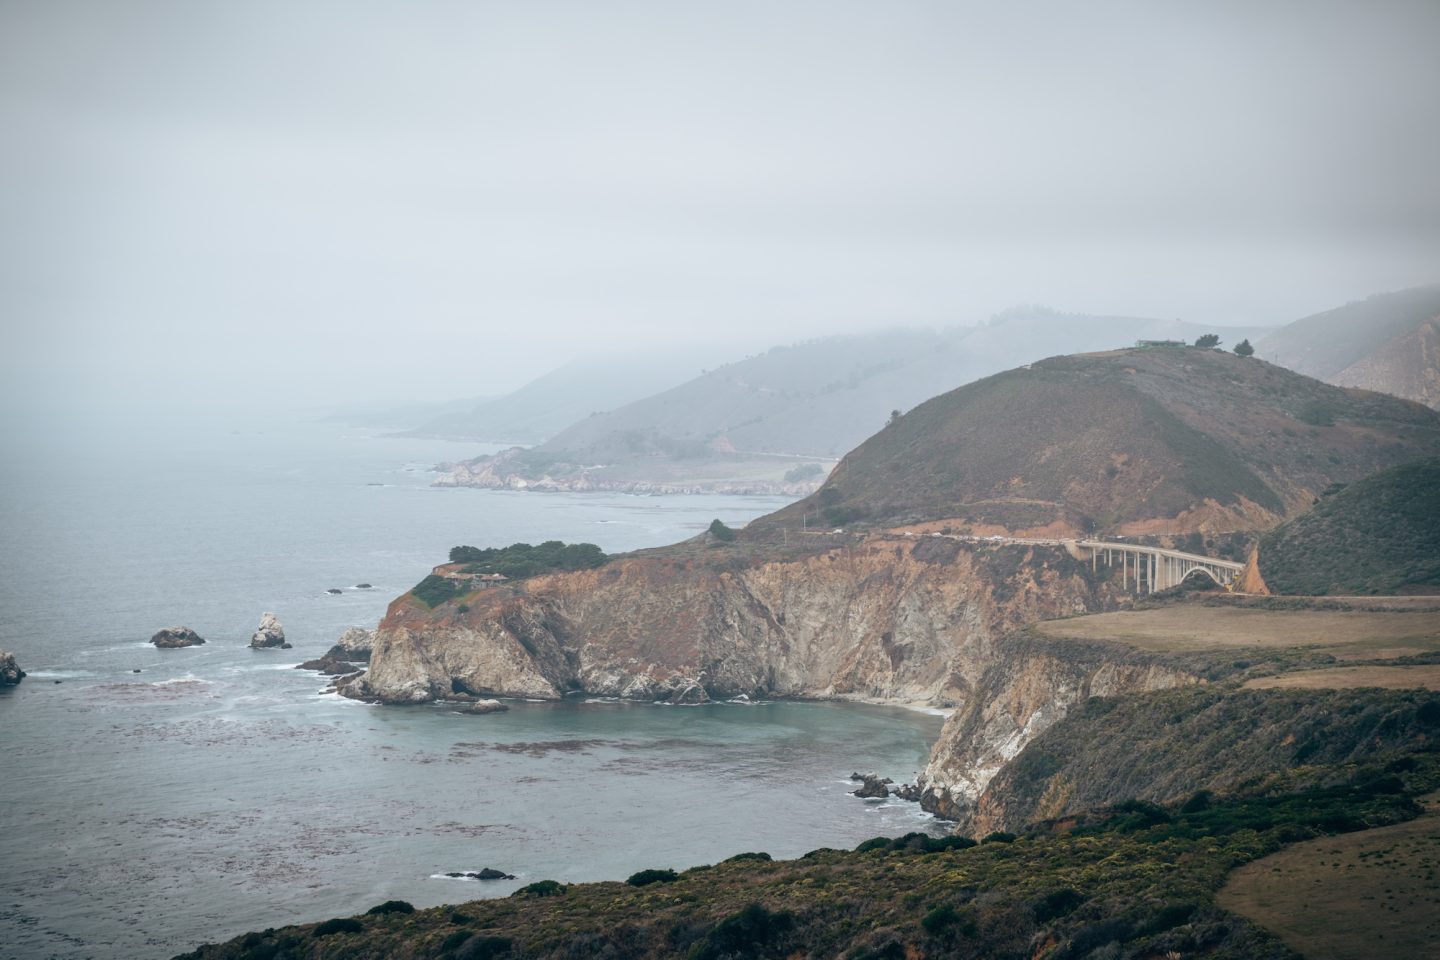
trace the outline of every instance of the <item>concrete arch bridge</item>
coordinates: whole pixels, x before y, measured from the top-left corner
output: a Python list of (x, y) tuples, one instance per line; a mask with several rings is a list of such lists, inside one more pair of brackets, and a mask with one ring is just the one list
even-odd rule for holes
[(1246, 564), (1171, 549), (1133, 544), (1094, 540), (1073, 541), (1076, 548), (1088, 552), (1093, 570), (1101, 563), (1111, 566), (1120, 565), (1122, 574), (1122, 585), (1139, 593), (1151, 593), (1177, 586), (1192, 574), (1207, 576), (1218, 585), (1230, 589), (1244, 569)]

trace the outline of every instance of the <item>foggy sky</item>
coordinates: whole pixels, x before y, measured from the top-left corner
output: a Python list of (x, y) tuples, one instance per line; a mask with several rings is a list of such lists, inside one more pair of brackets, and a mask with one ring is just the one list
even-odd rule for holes
[(804, 337), (892, 325), (970, 323), (1017, 303), (1218, 323), (1282, 323), (1371, 293), (1440, 280), (1440, 2), (1402, 2), (780, 3), (197, 2), (0, 0), (0, 313), (7, 327), (0, 368), (7, 414), (61, 394), (84, 402), (303, 405), (328, 401), (438, 399), (503, 391), (586, 350), (716, 342), (717, 360)]

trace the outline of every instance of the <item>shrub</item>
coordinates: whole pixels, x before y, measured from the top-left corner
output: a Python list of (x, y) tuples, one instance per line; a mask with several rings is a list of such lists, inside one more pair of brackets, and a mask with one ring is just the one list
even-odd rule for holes
[(1013, 843), (1017, 838), (1016, 834), (1003, 831), (996, 831), (986, 836), (980, 841), (982, 844), (989, 843)]
[(452, 931), (442, 942), (441, 947), (442, 951), (448, 952), (453, 950), (471, 938), (475, 934), (471, 931), (463, 930)]
[(432, 574), (426, 577), (411, 590), (411, 594), (422, 602), (428, 607), (433, 608), (454, 598), (459, 592), (458, 588), (454, 581), (448, 578)]
[(854, 851), (857, 853), (863, 853), (880, 849), (890, 849), (892, 841), (889, 837), (876, 837), (858, 844)]
[(512, 948), (512, 941), (506, 938), (493, 936), (475, 936), (468, 939), (450, 955), (456, 960), (488, 960), (509, 954)]
[(716, 960), (729, 956), (755, 956), (794, 926), (794, 916), (786, 911), (772, 912), (757, 903), (752, 903), (737, 913), (723, 920), (691, 950), (691, 960)]
[(745, 852), (730, 857), (723, 861), (727, 863), (731, 862), (754, 861), (771, 862), (773, 859), (771, 855), (765, 852)]
[(351, 918), (335, 918), (323, 922), (316, 926), (312, 932), (312, 937), (319, 938), (340, 933), (362, 932), (363, 924), (358, 920)]
[(367, 915), (384, 915), (396, 913), (405, 914), (411, 914), (415, 912), (414, 906), (408, 902), (401, 900), (388, 900), (366, 911)]
[(1061, 888), (1045, 895), (1032, 908), (1036, 921), (1042, 924), (1073, 912), (1086, 899), (1078, 892), (1069, 888)]
[(527, 885), (517, 890), (510, 895), (514, 897), (529, 897), (536, 898), (558, 896), (563, 895), (567, 889), (565, 885), (553, 880), (542, 880)]
[(712, 521), (707, 532), (715, 539), (724, 542), (734, 541), (736, 535), (735, 531), (717, 518)]
[(626, 883), (633, 886), (640, 887), (655, 883), (670, 883), (678, 879), (678, 874), (672, 869), (647, 869), (638, 872), (627, 878)]
[(953, 906), (947, 904), (936, 907), (928, 912), (921, 920), (921, 926), (932, 935), (937, 935), (947, 928), (960, 920), (960, 916)]
[(572, 571), (599, 567), (610, 559), (593, 543), (566, 544), (561, 541), (553, 540), (536, 545), (518, 542), (503, 548), (478, 548), (471, 546), (455, 546), (450, 552), (451, 563), (466, 563), (465, 573), (498, 573), (512, 579), (517, 579), (555, 571)]

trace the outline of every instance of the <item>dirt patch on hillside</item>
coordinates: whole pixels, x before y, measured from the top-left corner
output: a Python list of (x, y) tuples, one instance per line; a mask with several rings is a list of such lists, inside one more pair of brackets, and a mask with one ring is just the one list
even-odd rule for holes
[(1180, 653), (1252, 648), (1319, 648), (1341, 660), (1389, 659), (1440, 650), (1440, 612), (1270, 610), (1184, 604), (1178, 604), (1157, 609), (1114, 612), (1039, 623), (1030, 628), (1039, 635), (1056, 639), (1109, 640), (1156, 652)]
[(1424, 798), (1427, 812), (1416, 820), (1377, 829), (1307, 841), (1241, 867), (1232, 874), (1217, 898), (1219, 904), (1264, 926), (1310, 960), (1372, 960), (1377, 957), (1428, 958), (1440, 956), (1440, 818), (1440, 793)]
[(1363, 687), (1376, 687), (1388, 689), (1404, 689), (1425, 688), (1431, 690), (1440, 690), (1440, 665), (1425, 665), (1367, 666), (1342, 667), (1299, 671), (1276, 676), (1256, 678), (1245, 683), (1245, 688), (1264, 689), (1280, 688), (1289, 689), (1339, 689)]

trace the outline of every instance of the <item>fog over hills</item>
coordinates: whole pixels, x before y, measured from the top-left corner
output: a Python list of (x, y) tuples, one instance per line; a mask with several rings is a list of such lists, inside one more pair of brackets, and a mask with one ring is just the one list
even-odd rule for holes
[(1268, 334), (1256, 344), (1258, 355), (1302, 373), (1340, 385), (1383, 391), (1440, 408), (1440, 283), (1395, 292), (1379, 294), (1298, 320)]

